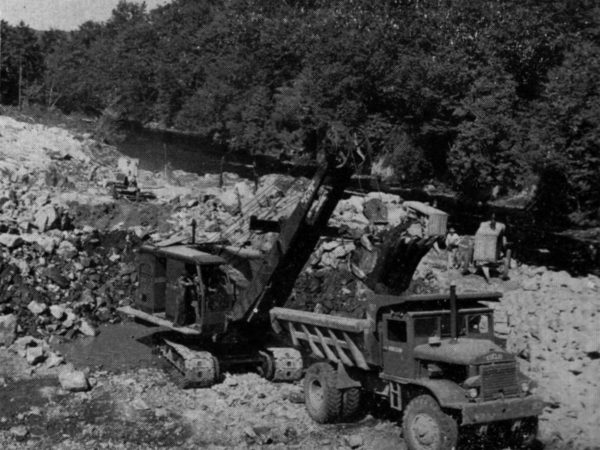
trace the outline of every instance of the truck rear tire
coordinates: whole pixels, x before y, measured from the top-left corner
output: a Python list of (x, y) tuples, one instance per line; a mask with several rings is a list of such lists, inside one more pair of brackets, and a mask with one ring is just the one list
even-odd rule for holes
[(318, 423), (331, 423), (339, 420), (342, 409), (342, 391), (336, 387), (336, 373), (333, 367), (327, 363), (315, 363), (307, 370), (304, 380), (304, 386), (305, 404), (310, 417)]
[(455, 420), (440, 409), (439, 405), (435, 399), (429, 395), (420, 395), (411, 400), (406, 408), (402, 423), (403, 434), (409, 450), (451, 450), (456, 448), (458, 437), (458, 426)]
[(350, 421), (357, 420), (360, 416), (361, 400), (362, 394), (361, 389), (357, 387), (352, 387), (354, 388), (345, 389), (342, 394), (342, 410), (341, 419), (345, 421)]

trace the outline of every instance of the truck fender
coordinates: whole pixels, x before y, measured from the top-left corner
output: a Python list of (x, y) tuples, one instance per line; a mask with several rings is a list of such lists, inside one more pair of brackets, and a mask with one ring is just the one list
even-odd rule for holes
[(411, 382), (411, 384), (423, 387), (429, 391), (443, 408), (457, 408), (466, 401), (465, 392), (461, 387), (451, 380), (439, 379), (419, 379)]
[(336, 384), (336, 388), (341, 389), (347, 389), (356, 387), (359, 388), (361, 387), (361, 383), (351, 378), (348, 373), (344, 365), (340, 362), (338, 362), (337, 369)]

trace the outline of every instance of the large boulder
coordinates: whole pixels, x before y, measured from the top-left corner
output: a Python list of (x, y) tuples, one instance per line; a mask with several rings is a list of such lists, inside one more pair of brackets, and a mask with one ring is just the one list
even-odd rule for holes
[(12, 314), (0, 316), (0, 346), (8, 346), (12, 345), (16, 338), (17, 326), (17, 317)]

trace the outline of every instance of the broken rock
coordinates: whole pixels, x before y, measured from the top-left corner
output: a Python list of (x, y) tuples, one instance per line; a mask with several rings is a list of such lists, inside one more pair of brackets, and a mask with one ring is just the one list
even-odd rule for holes
[(43, 348), (39, 346), (31, 347), (27, 348), (26, 354), (26, 358), (27, 362), (31, 365), (35, 365), (44, 361), (46, 356)]
[(38, 211), (35, 215), (35, 225), (40, 233), (49, 230), (58, 226), (59, 222), (59, 217), (55, 207), (51, 205), (47, 205)]
[(57, 253), (60, 257), (61, 256), (66, 259), (70, 259), (75, 257), (76, 255), (77, 257), (78, 252), (76, 248), (71, 242), (67, 241), (62, 241), (59, 246)]
[(46, 358), (44, 366), (49, 369), (50, 368), (56, 367), (64, 363), (64, 358), (56, 353), (50, 352)]
[(23, 243), (22, 239), (19, 235), (15, 235), (6, 233), (2, 233), (1, 235), (0, 233), (0, 245), (2, 245), (6, 247), (10, 250), (17, 248), (17, 247)]
[(58, 268), (52, 267), (45, 272), (45, 276), (61, 288), (65, 289), (69, 287), (70, 282), (67, 278), (63, 276)]
[(29, 432), (27, 428), (27, 427), (20, 425), (22, 426), (15, 426), (10, 429), (10, 433), (15, 439), (20, 440), (25, 439)]
[(75, 370), (72, 366), (68, 366), (59, 373), (59, 381), (63, 389), (68, 391), (75, 392), (81, 392), (89, 390), (89, 384), (86, 375), (81, 371)]
[(41, 248), (46, 254), (52, 254), (55, 249), (57, 244), (56, 240), (51, 237), (38, 234), (34, 233), (35, 234), (27, 234), (23, 235), (23, 240), (30, 243), (34, 244)]
[(34, 315), (39, 315), (45, 312), (48, 308), (47, 304), (40, 303), (33, 300), (28, 304), (28, 308)]
[(8, 346), (12, 344), (16, 338), (17, 324), (17, 320), (16, 315), (10, 314), (6, 315), (0, 316), (0, 346)]
[(368, 220), (372, 223), (387, 223), (388, 219), (388, 212), (387, 208), (383, 202), (379, 199), (375, 198), (372, 198), (364, 202), (364, 208), (363, 213)]
[(524, 290), (531, 291), (535, 291), (539, 289), (539, 285), (537, 280), (534, 278), (526, 278), (522, 283), (522, 287)]
[(54, 305), (50, 306), (50, 312), (53, 317), (59, 320), (63, 318), (66, 314), (66, 310), (63, 306), (59, 305)]
[(94, 327), (87, 321), (83, 319), (79, 327), (79, 331), (83, 334), (87, 336), (94, 337), (98, 334), (98, 330)]
[(348, 446), (354, 449), (358, 448), (362, 446), (364, 442), (362, 436), (358, 435), (359, 434), (356, 434), (352, 435), (347, 438), (347, 442)]
[(230, 190), (226, 190), (219, 195), (218, 199), (221, 203), (227, 212), (234, 215), (239, 212), (240, 204), (238, 196), (235, 192)]

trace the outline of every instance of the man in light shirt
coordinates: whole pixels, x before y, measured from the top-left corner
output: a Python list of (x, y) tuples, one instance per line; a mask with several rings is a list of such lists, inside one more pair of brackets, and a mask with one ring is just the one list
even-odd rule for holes
[(455, 229), (452, 227), (448, 229), (448, 233), (445, 240), (445, 244), (447, 253), (447, 270), (450, 270), (450, 268), (454, 268), (456, 264), (456, 256), (460, 241), (460, 236), (457, 234)]
[(510, 267), (511, 257), (511, 252), (508, 246), (506, 235), (506, 226), (502, 223), (496, 221), (495, 214), (492, 214), (490, 220), (482, 223), (476, 233), (476, 237), (479, 235), (491, 235), (495, 236), (496, 242), (496, 255), (493, 261), (484, 261), (481, 267), (487, 282), (489, 282), (490, 276), (490, 264), (494, 265), (499, 264), (504, 257), (504, 265), (502, 273), (502, 279), (508, 279), (508, 271)]

